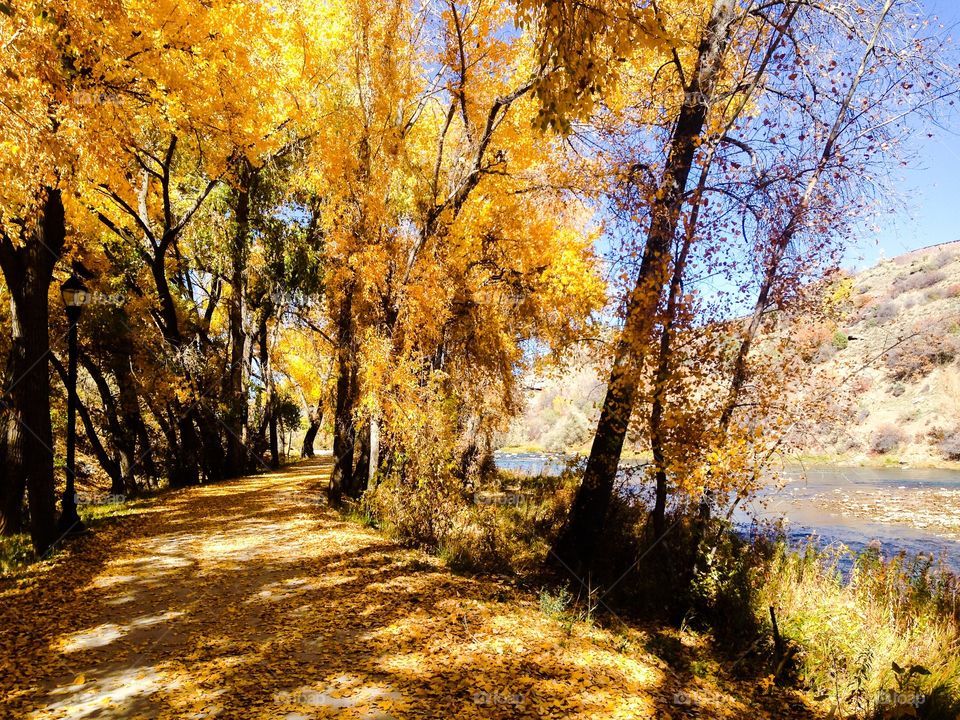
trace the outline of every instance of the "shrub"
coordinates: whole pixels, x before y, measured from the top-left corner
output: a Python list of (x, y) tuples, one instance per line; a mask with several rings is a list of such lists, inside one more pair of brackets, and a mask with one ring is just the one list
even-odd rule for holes
[(911, 291), (925, 289), (937, 284), (948, 278), (944, 272), (939, 270), (927, 271), (919, 270), (904, 276), (897, 278), (892, 285), (892, 290), (895, 296)]
[(879, 454), (885, 454), (894, 450), (907, 440), (905, 432), (898, 426), (891, 424), (883, 424), (875, 431), (871, 437), (870, 444), (871, 450)]
[(792, 340), (801, 358), (806, 362), (822, 362), (824, 358), (822, 356), (824, 352), (828, 352), (833, 349), (828, 345), (831, 337), (831, 331), (822, 325), (811, 323), (799, 323), (792, 331)]
[(948, 298), (953, 298), (960, 297), (960, 283), (953, 283), (944, 288), (943, 293), (943, 297)]
[(943, 250), (936, 253), (927, 263), (927, 267), (933, 270), (938, 270), (950, 264), (960, 256), (956, 251), (950, 250)]
[(453, 478), (422, 480), (418, 483), (403, 482), (396, 475), (389, 475), (365, 493), (361, 501), (361, 514), (404, 544), (435, 550), (444, 562), (455, 569), (525, 574), (536, 570), (543, 564), (550, 546), (566, 517), (577, 487), (577, 476), (570, 470), (555, 476), (522, 476), (501, 472), (471, 492)]
[(0, 575), (14, 572), (31, 563), (36, 559), (29, 536), (25, 534), (19, 534), (8, 536), (0, 537)]
[(811, 360), (814, 364), (820, 364), (828, 361), (836, 355), (837, 349), (832, 342), (827, 342), (820, 346), (818, 350)]
[(834, 332), (831, 343), (836, 350), (845, 350), (848, 346), (849, 342), (847, 334), (843, 331), (838, 329), (838, 330)]
[(949, 333), (941, 330), (922, 332), (895, 347), (887, 353), (885, 362), (892, 378), (899, 381), (914, 379), (924, 376), (938, 366), (949, 364), (960, 354), (960, 339)]
[(873, 308), (872, 318), (878, 321), (890, 320), (896, 318), (899, 312), (900, 308), (899, 304), (892, 301), (879, 304)]
[(945, 458), (952, 460), (960, 460), (960, 426), (951, 432), (944, 435), (943, 439), (938, 443), (938, 448)]
[(859, 375), (852, 380), (851, 388), (855, 394), (861, 394), (870, 390), (873, 386), (874, 382), (871, 377), (864, 375)]

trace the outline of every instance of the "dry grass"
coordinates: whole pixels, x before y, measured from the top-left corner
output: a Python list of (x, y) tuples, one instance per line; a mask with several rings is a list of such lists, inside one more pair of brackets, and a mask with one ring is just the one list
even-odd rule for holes
[[(840, 561), (852, 561), (847, 552), (822, 553), (809, 546), (804, 554), (790, 553), (782, 545), (768, 569), (761, 596), (762, 603), (777, 608), (781, 633), (795, 644), (798, 678), (841, 716), (869, 718), (889, 709), (890, 693), (913, 694), (922, 701), (921, 718), (955, 718), (960, 711), (960, 635), (956, 579), (938, 570), (930, 559), (907, 560), (903, 555), (884, 561), (875, 550), (868, 550), (852, 560), (853, 565), (842, 573)], [(894, 670), (894, 665), (903, 668), (922, 667), (909, 680)]]

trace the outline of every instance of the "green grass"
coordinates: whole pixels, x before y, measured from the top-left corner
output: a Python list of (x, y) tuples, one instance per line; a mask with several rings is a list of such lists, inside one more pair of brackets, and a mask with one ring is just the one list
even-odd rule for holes
[[(165, 491), (161, 490), (149, 494), (123, 500), (119, 502), (110, 502), (83, 504), (78, 507), (78, 513), (83, 524), (90, 530), (135, 514), (141, 509), (150, 505), (156, 495)], [(38, 560), (33, 548), (29, 534), (25, 533), (0, 538), (0, 576), (18, 575)], [(59, 544), (47, 554), (50, 558), (59, 551)]]
[(13, 536), (0, 537), (0, 575), (7, 575), (17, 573), (37, 559), (28, 534), (18, 534)]

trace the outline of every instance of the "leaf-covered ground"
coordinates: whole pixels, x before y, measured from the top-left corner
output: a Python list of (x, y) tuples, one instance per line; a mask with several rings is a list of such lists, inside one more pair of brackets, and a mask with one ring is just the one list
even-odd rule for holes
[[(4, 718), (368, 718), (533, 718), (760, 717), (759, 710), (667, 664), (642, 648), (643, 633), (617, 635), (584, 623), (568, 625), (542, 613), (535, 598), (497, 581), (456, 576), (424, 553), (402, 549), (373, 531), (343, 520), (319, 499), (330, 466), (321, 460), (292, 466), (282, 472), (165, 494), (122, 520), (77, 539), (68, 550), (0, 587), (0, 715)], [(772, 718), (785, 716), (782, 707), (769, 713)]]

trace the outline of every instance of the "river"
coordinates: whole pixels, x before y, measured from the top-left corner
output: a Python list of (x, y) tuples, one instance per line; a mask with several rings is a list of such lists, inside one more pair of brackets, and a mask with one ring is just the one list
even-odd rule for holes
[[(798, 544), (811, 540), (822, 546), (841, 543), (857, 551), (871, 543), (879, 543), (883, 554), (888, 556), (902, 550), (911, 555), (921, 552), (942, 556), (953, 571), (960, 573), (960, 471), (932, 469), (808, 466), (787, 468), (779, 472), (780, 482), (767, 484), (754, 499), (736, 510), (733, 520), (745, 530), (755, 521), (784, 520), (788, 539)], [(556, 473), (572, 459), (566, 456), (532, 453), (496, 453), (497, 467), (527, 474)], [(623, 469), (631, 467), (631, 463), (624, 462)]]

